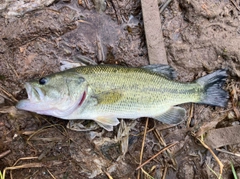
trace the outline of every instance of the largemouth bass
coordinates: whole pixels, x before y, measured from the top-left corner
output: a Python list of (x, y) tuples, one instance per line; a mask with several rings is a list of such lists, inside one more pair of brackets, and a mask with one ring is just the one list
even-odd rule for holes
[(39, 114), (49, 115), (64, 119), (72, 120), (75, 119), (94, 120), (102, 127), (109, 131), (113, 130), (113, 126), (119, 124), (118, 118), (136, 119), (142, 117), (150, 117), (167, 124), (175, 124), (180, 123), (184, 119), (186, 112), (184, 108), (174, 106), (179, 104), (192, 102), (216, 106), (225, 107), (228, 100), (228, 93), (220, 87), (226, 82), (227, 74), (225, 70), (218, 70), (191, 83), (182, 83), (171, 80), (174, 76), (174, 72), (171, 67), (163, 65), (151, 65), (141, 68), (124, 67), (107, 65), (97, 65), (95, 66), (84, 66), (75, 68), (49, 75), (38, 80), (27, 82), (25, 86), (28, 95), (28, 99), (21, 100), (16, 107), (20, 109), (35, 112)]

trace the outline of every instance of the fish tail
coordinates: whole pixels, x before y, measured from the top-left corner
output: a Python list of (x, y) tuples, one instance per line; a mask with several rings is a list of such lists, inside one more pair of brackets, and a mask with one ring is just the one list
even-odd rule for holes
[(226, 70), (219, 70), (212, 73), (196, 80), (196, 82), (202, 86), (204, 90), (203, 95), (199, 103), (205, 104), (222, 107), (226, 107), (228, 101), (229, 95), (222, 87), (225, 83), (227, 78), (227, 74)]

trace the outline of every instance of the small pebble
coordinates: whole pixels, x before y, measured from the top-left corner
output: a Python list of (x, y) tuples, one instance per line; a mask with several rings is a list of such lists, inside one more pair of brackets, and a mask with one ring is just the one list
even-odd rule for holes
[(235, 126), (240, 124), (240, 122), (238, 121), (234, 121), (233, 123), (232, 121), (232, 126)]
[(18, 136), (18, 134), (14, 134), (13, 139), (17, 138)]

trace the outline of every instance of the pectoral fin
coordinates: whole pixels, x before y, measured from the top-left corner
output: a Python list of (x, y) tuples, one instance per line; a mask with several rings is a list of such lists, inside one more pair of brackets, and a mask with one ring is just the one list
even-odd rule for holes
[(161, 122), (168, 124), (177, 124), (183, 121), (186, 114), (186, 110), (184, 108), (178, 107), (173, 107), (171, 108), (166, 112), (158, 116), (152, 117), (155, 119)]
[(106, 125), (99, 122), (97, 122), (98, 125), (108, 131), (113, 131), (113, 126), (109, 125)]
[(113, 117), (97, 117), (95, 120), (95, 122), (97, 122), (99, 126), (100, 126), (107, 130), (107, 131), (111, 131), (113, 130), (113, 126), (115, 126), (119, 124), (119, 120), (117, 118)]

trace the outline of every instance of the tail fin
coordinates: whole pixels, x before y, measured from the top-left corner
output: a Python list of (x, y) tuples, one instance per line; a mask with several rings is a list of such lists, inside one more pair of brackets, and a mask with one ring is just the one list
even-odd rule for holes
[(203, 94), (202, 99), (199, 103), (211, 105), (215, 106), (226, 107), (229, 96), (227, 92), (224, 90), (222, 88), (226, 80), (227, 76), (226, 70), (218, 70), (197, 80), (195, 81), (199, 84), (204, 87), (204, 96)]

